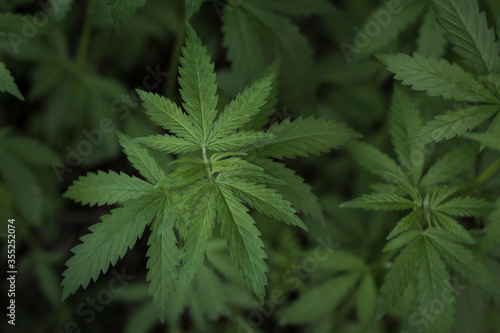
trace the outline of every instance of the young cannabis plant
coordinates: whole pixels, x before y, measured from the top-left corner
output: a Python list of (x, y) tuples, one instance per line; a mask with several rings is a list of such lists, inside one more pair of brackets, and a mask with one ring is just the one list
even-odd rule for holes
[[(265, 76), (247, 88), (227, 105), (218, 96), (214, 66), (196, 33), (188, 24), (188, 32), (179, 70), (180, 92), (185, 112), (173, 102), (153, 93), (137, 91), (150, 118), (169, 133), (134, 139), (119, 133), (119, 140), (129, 160), (146, 180), (123, 174), (100, 172), (81, 177), (68, 189), (65, 196), (83, 204), (119, 204), (124, 205), (101, 218), (102, 222), (89, 227), (92, 233), (81, 237), (82, 243), (73, 249), (74, 256), (68, 260), (63, 282), (63, 298), (67, 297), (81, 286), (87, 287), (91, 278), (95, 280), (130, 249), (142, 234), (147, 225), (151, 223), (147, 267), (151, 294), (161, 320), (165, 318), (169, 295), (174, 291), (180, 262), (184, 265), (184, 283), (188, 284), (203, 264), (208, 244), (215, 228), (219, 226), (231, 255), (242, 275), (259, 299), (264, 300), (268, 268), (262, 240), (247, 206), (284, 223), (308, 229), (296, 213), (300, 212), (321, 219), (320, 207), (309, 186), (291, 170), (272, 159), (292, 158), (325, 152), (357, 136), (353, 131), (331, 121), (299, 118), (292, 122), (288, 120), (272, 125), (266, 133), (260, 130), (272, 113), (275, 99), (270, 97), (274, 75)], [(150, 155), (144, 146), (166, 153), (181, 154), (172, 164), (178, 168), (167, 175)]]
[(450, 64), (447, 60), (428, 57), (415, 53), (413, 57), (403, 54), (379, 55), (378, 59), (388, 66), (389, 70), (397, 75), (394, 77), (406, 85), (411, 85), (414, 90), (426, 91), (430, 96), (438, 96), (457, 102), (455, 110), (448, 111), (432, 120), (425, 123), (415, 134), (417, 140), (427, 142), (453, 138), (472, 130), (490, 118), (495, 116), (487, 131), (490, 136), (500, 136), (500, 60), (499, 56), (500, 44), (495, 35), (495, 30), (488, 27), (484, 12), (479, 13), (478, 2), (467, 0), (432, 0), (432, 6), (437, 15), (438, 22), (445, 31), (445, 36), (453, 46), (453, 51), (460, 57), (463, 68), (456, 63)]
[[(458, 195), (465, 185), (456, 181), (456, 177), (471, 166), (479, 149), (475, 144), (458, 147), (446, 154), (423, 173), (424, 165), (425, 147), (423, 143), (411, 141), (422, 124), (419, 112), (409, 98), (401, 90), (395, 89), (389, 122), (392, 141), (399, 163), (370, 145), (359, 142), (354, 143), (350, 148), (357, 162), (374, 174), (385, 179), (387, 183), (373, 185), (375, 192), (342, 204), (342, 207), (357, 208), (376, 211), (410, 211), (395, 226), (387, 238), (390, 242), (384, 247), (385, 252), (400, 250), (384, 279), (380, 292), (376, 317), (378, 319), (394, 306), (414, 277), (417, 282), (417, 302), (422, 316), (429, 312), (435, 319), (428, 323), (428, 332), (450, 332), (455, 310), (453, 304), (453, 290), (445, 263), (454, 271), (470, 282), (491, 293), (499, 293), (492, 277), (486, 268), (468, 247), (476, 243), (469, 233), (456, 218), (485, 216), (491, 211), (492, 205), (484, 198)], [(443, 303), (442, 312), (436, 313), (436, 301)]]

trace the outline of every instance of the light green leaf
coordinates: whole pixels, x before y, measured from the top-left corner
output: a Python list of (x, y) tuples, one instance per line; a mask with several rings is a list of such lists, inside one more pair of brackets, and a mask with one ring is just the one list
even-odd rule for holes
[(185, 286), (191, 280), (203, 264), (207, 249), (209, 240), (211, 239), (216, 217), (216, 200), (215, 189), (213, 184), (199, 190), (198, 193), (202, 192), (201, 196), (198, 195), (198, 200), (195, 203), (194, 212), (190, 215), (186, 233), (184, 251), (185, 255), (183, 260), (185, 269), (184, 282)]
[(420, 263), (416, 275), (418, 281), (417, 288), (418, 295), (417, 300), (421, 313), (425, 312), (432, 313), (433, 309), (436, 309), (436, 302), (440, 301), (440, 314), (433, 316), (434, 321), (428, 321), (427, 332), (432, 333), (450, 333), (453, 321), (453, 317), (455, 313), (454, 303), (455, 297), (453, 297), (453, 289), (450, 283), (450, 277), (447, 272), (444, 264), (440, 258), (438, 252), (426, 238), (423, 238), (422, 246), (420, 248)]
[[(266, 184), (270, 187), (273, 187), (270, 185), (288, 185), (283, 181), (270, 175), (264, 171), (260, 171), (247, 169), (232, 169), (234, 170), (221, 171), (220, 179), (224, 179), (228, 178), (229, 179), (240, 180), (244, 182), (251, 182), (262, 183)], [(215, 173), (215, 169), (211, 169), (214, 171)]]
[(464, 186), (462, 185), (442, 185), (438, 187), (434, 187), (432, 192), (430, 194), (429, 198), (430, 206), (433, 207), (438, 205), (456, 193), (464, 188)]
[(262, 143), (260, 142), (272, 142), (274, 137), (270, 134), (262, 132), (246, 131), (239, 131), (231, 134), (211, 143), (206, 148), (216, 151), (234, 151), (239, 150), (246, 151), (252, 149), (255, 145), (259, 147)]
[(268, 266), (264, 260), (267, 256), (263, 249), (264, 245), (260, 237), (260, 233), (256, 227), (254, 219), (248, 214), (248, 209), (240, 203), (237, 197), (233, 195), (231, 191), (223, 186), (217, 186), (217, 217), (221, 224), (222, 233), (230, 250), (231, 256), (236, 262), (244, 278), (260, 300), (263, 301), (265, 296), (265, 287), (267, 284), (266, 272), (268, 271)]
[(342, 125), (332, 121), (318, 120), (311, 116), (305, 119), (300, 117), (291, 122), (288, 118), (280, 123), (276, 123), (270, 127), (267, 133), (273, 135), (274, 138), (257, 146), (257, 153), (259, 157), (290, 158), (295, 158), (298, 156), (306, 156), (310, 154), (318, 154), (321, 152), (327, 152), (344, 144), (348, 141), (359, 137), (354, 131)]
[(305, 230), (308, 230), (305, 225), (295, 213), (295, 209), (292, 208), (290, 203), (283, 198), (281, 194), (277, 193), (275, 189), (268, 188), (264, 185), (258, 184), (251, 182), (244, 182), (240, 180), (227, 179), (222, 181), (222, 184), (229, 187), (238, 198), (260, 212), (273, 218), (284, 222), (291, 225), (298, 226)]
[(118, 174), (112, 170), (107, 173), (99, 170), (97, 174), (89, 173), (84, 177), (80, 176), (78, 180), (73, 183), (64, 194), (64, 197), (73, 199), (75, 202), (79, 202), (83, 205), (88, 204), (92, 206), (96, 204), (100, 206), (106, 204), (110, 205), (116, 203), (122, 203), (129, 200), (136, 199), (151, 193), (154, 186), (146, 182), (133, 176), (131, 177), (123, 173)]
[(244, 159), (237, 157), (230, 157), (223, 159), (217, 159), (211, 163), (212, 172), (229, 172), (229, 174), (239, 173), (244, 170), (261, 171), (264, 176), (265, 174), (263, 168), (260, 167)]
[(284, 196), (286, 200), (292, 203), (292, 205), (297, 211), (309, 216), (320, 222), (324, 222), (324, 218), (321, 207), (318, 202), (318, 199), (314, 193), (312, 193), (312, 187), (306, 183), (305, 183), (303, 178), (295, 174), (293, 170), (286, 168), (284, 164), (273, 161), (269, 159), (255, 159), (252, 162), (261, 167), (271, 176), (284, 182), (285, 184), (272, 185), (271, 187), (275, 189)]
[(180, 154), (194, 151), (201, 150), (200, 146), (184, 139), (180, 138), (170, 135), (164, 134), (166, 135), (153, 135), (145, 137), (137, 138), (133, 140), (155, 150), (160, 151), (167, 153)]
[(238, 129), (251, 120), (251, 118), (259, 112), (261, 107), (265, 105), (266, 99), (270, 94), (272, 81), (274, 80), (274, 74), (263, 78), (244, 90), (243, 93), (238, 95), (224, 110), (215, 123), (213, 130), (209, 137), (209, 144), (235, 132)]
[(403, 182), (406, 177), (404, 173), (394, 160), (379, 150), (363, 142), (353, 142), (348, 147), (359, 165), (361, 165), (374, 175), (378, 176), (387, 181), (393, 183)]
[(403, 197), (394, 194), (386, 193), (374, 193), (372, 194), (366, 194), (360, 197), (348, 202), (344, 203), (339, 206), (342, 208), (359, 208), (364, 210), (381, 211), (404, 210), (415, 208), (417, 208), (415, 203)]
[(492, 133), (467, 133), (463, 135), (463, 136), (467, 138), (472, 139), (480, 143), (485, 146), (487, 146), (494, 149), (500, 150), (500, 135)]
[(433, 227), (426, 230), (426, 232), (434, 246), (442, 257), (447, 261), (456, 272), (460, 274), (463, 278), (489, 292), (498, 292), (498, 288), (495, 284), (491, 275), (487, 269), (471, 251), (463, 247), (463, 245), (457, 244), (443, 237), (438, 233), (434, 233)]
[(453, 50), (464, 59), (462, 60), (479, 74), (493, 74), (500, 49), (500, 45), (496, 40), (494, 28), (488, 28), (485, 12), (479, 13), (478, 1), (458, 0), (432, 0), (432, 6), (439, 17), (437, 22), (448, 32), (444, 35), (454, 46)]
[(153, 303), (159, 316), (161, 322), (163, 323), (167, 314), (170, 294), (175, 290), (175, 282), (178, 278), (178, 273), (177, 266), (179, 266), (179, 251), (177, 247), (177, 239), (173, 227), (173, 219), (170, 217), (168, 199), (164, 196), (158, 206), (156, 218), (151, 227), (151, 233), (148, 240), (148, 244), (149, 248), (147, 254), (149, 258), (147, 264), (148, 272), (146, 281), (150, 281), (149, 294), (153, 296)]
[(415, 239), (417, 237), (422, 235), (422, 231), (418, 230), (411, 230), (405, 232), (401, 234), (397, 237), (390, 240), (382, 250), (382, 252), (389, 252), (394, 250), (399, 249), (405, 246)]
[[(278, 80), (274, 78), (271, 84), (271, 90), (268, 97), (266, 98), (266, 102), (260, 109), (258, 113), (253, 116), (251, 120), (241, 127), (242, 130), (250, 130), (259, 131), (271, 120), (273, 115), (277, 111), (275, 110), (278, 100), (278, 95), (279, 91), (278, 86)], [(261, 73), (262, 78), (269, 76), (277, 76), (277, 73), (279, 73), (279, 63), (275, 62), (266, 68), (264, 72)]]
[[(440, 226), (444, 229), (443, 233), (440, 237), (447, 237), (451, 240), (461, 243), (470, 245), (476, 243), (469, 233), (460, 223), (453, 219), (445, 215), (438, 212), (433, 212), (433, 217), (438, 221)], [(439, 230), (434, 230), (434, 233), (439, 233)]]
[(421, 180), (419, 186), (426, 187), (435, 185), (445, 183), (457, 176), (464, 171), (472, 167), (473, 164), (479, 152), (476, 145), (463, 145), (465, 146), (458, 147), (447, 153), (443, 156), (431, 166)]
[(487, 200), (468, 196), (466, 197), (459, 197), (453, 198), (437, 206), (433, 207), (433, 210), (436, 211), (451, 215), (458, 216), (472, 217), (473, 216), (485, 216), (491, 212), (492, 205)]
[(416, 144), (412, 142), (414, 136), (419, 128), (422, 124), (419, 111), (409, 97), (401, 89), (396, 86), (394, 92), (391, 108), (391, 112), (389, 116), (389, 126), (393, 145), (399, 160), (401, 167), (415, 183), (420, 179), (424, 162), (424, 144)]
[(153, 121), (167, 130), (192, 142), (201, 143), (201, 140), (195, 131), (192, 123), (191, 122), (190, 116), (186, 115), (175, 103), (157, 94), (140, 90), (136, 90), (142, 101), (146, 112)]
[(216, 76), (214, 72), (214, 64), (210, 62), (210, 57), (207, 53), (206, 47), (202, 45), (201, 40), (189, 23), (186, 23), (187, 34), (186, 45), (182, 50), (182, 56), (179, 60), (181, 66), (179, 68), (179, 83), (181, 87), (180, 91), (183, 101), (184, 108), (192, 118), (195, 130), (196, 136), (203, 144), (207, 143), (217, 112), (217, 105), (218, 99), (216, 93), (217, 93)]
[(438, 142), (444, 139), (448, 140), (456, 136), (459, 136), (467, 132), (472, 130), (499, 111), (500, 107), (497, 105), (481, 105), (479, 106), (472, 106), (457, 110), (447, 111), (445, 114), (436, 116), (433, 120), (427, 121), (418, 131), (415, 137), (415, 141), (426, 142), (434, 141)]
[(404, 232), (410, 228), (419, 221), (421, 215), (419, 210), (414, 210), (409, 214), (405, 215), (396, 225), (389, 234), (386, 239), (389, 240), (403, 232)]
[(74, 292), (81, 286), (86, 289), (92, 277), (95, 282), (101, 272), (106, 273), (110, 264), (114, 266), (119, 258), (123, 257), (126, 251), (134, 246), (136, 241), (142, 234), (146, 226), (152, 220), (159, 201), (162, 198), (158, 196), (151, 196), (136, 200), (126, 203), (123, 207), (112, 210), (110, 215), (105, 215), (101, 217), (102, 222), (92, 225), (89, 229), (92, 233), (85, 235), (79, 239), (83, 242), (72, 249), (73, 255), (66, 263), (67, 269), (63, 272), (64, 279), (62, 283), (63, 287), (63, 300)]
[(421, 238), (417, 238), (410, 242), (406, 247), (402, 249), (400, 253), (396, 258), (389, 271), (385, 276), (383, 285), (381, 287), (376, 316), (375, 317), (376, 320), (380, 319), (385, 313), (392, 308), (401, 297), (413, 277), (418, 265), (420, 256)]
[(162, 169), (160, 169), (156, 162), (149, 154), (146, 149), (142, 147), (139, 143), (135, 142), (128, 136), (118, 132), (118, 136), (119, 140), (124, 152), (129, 160), (136, 169), (151, 183), (156, 184), (163, 180), (166, 177)]
[(499, 103), (498, 98), (475, 79), (473, 75), (465, 71), (456, 64), (450, 64), (447, 60), (443, 59), (439, 60), (431, 57), (425, 57), (415, 52), (413, 57), (405, 54), (398, 54), (378, 55), (377, 58), (388, 67), (389, 70), (395, 74), (394, 79), (401, 80), (404, 85), (411, 85), (413, 90), (424, 91), (431, 96), (441, 96), (446, 99), (451, 99), (457, 101)]

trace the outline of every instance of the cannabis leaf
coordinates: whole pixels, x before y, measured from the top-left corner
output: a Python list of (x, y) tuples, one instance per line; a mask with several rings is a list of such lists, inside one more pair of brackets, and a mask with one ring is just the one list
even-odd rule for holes
[(231, 62), (233, 72), (246, 81), (251, 81), (257, 73), (264, 71), (267, 65), (279, 60), (280, 64), (281, 94), (287, 104), (292, 105), (300, 105), (303, 110), (310, 109), (314, 99), (314, 91), (316, 82), (310, 74), (314, 69), (312, 51), (305, 37), (299, 32), (299, 28), (282, 14), (302, 15), (323, 14), (332, 12), (332, 8), (325, 0), (303, 1), (277, 1), (248, 0), (239, 1), (234, 4), (229, 3), (230, 9), (224, 11), (223, 29), (224, 33), (224, 44), (228, 49), (228, 58)]
[(185, 0), (186, 4), (186, 19), (189, 20), (194, 13), (195, 12), (198, 10), (202, 3), (202, 0)]
[(500, 44), (496, 40), (494, 28), (488, 28), (485, 12), (479, 13), (479, 7), (477, 2), (464, 0), (432, 0), (432, 7), (438, 15), (438, 22), (446, 31), (445, 36), (454, 46), (453, 50), (462, 58), (464, 62), (478, 74), (494, 74), (500, 48)]
[(483, 102), (493, 103), (498, 102), (498, 98), (478, 81), (472, 74), (465, 71), (456, 64), (451, 64), (444, 59), (438, 60), (431, 57), (425, 57), (416, 53), (411, 57), (405, 54), (389, 55), (379, 55), (378, 59), (382, 62), (387, 65), (389, 70), (396, 74), (395, 79), (402, 80), (402, 84), (411, 85), (414, 90), (421, 90), (425, 91), (432, 96), (441, 96), (446, 99), (451, 99), (456, 101)]
[[(367, 194), (341, 205), (341, 207), (378, 211), (407, 210), (408, 214), (401, 218), (387, 237), (389, 241), (383, 250), (387, 252), (400, 251), (385, 277), (378, 303), (376, 318), (380, 318), (395, 305), (414, 277), (417, 281), (417, 302), (422, 310), (429, 309), (444, 290), (451, 292), (450, 277), (445, 268), (445, 262), (456, 272), (472, 283), (491, 293), (498, 292), (491, 276), (487, 269), (470, 250), (465, 248), (462, 244), (475, 245), (474, 240), (460, 222), (459, 217), (476, 217), (485, 216), (491, 212), (492, 204), (484, 198), (456, 195), (464, 186), (455, 180), (456, 176), (471, 167), (479, 150), (476, 145), (466, 145), (450, 151), (428, 168), (426, 172), (422, 172), (424, 164), (424, 143), (414, 140), (414, 134), (421, 123), (419, 112), (408, 96), (400, 89), (395, 89), (390, 117), (390, 131), (393, 144), (400, 164), (378, 150), (363, 143), (352, 144), (350, 148), (358, 162), (372, 172), (385, 180), (396, 189), (392, 193), (382, 192)], [(453, 302), (447, 302), (438, 319), (429, 323), (427, 330), (431, 332), (450, 332), (454, 310)]]
[[(270, 158), (292, 158), (325, 152), (337, 147), (358, 136), (354, 131), (332, 121), (309, 118), (275, 124), (266, 133), (255, 126), (262, 123), (262, 109), (268, 105), (266, 100), (271, 94), (275, 73), (266, 75), (252, 84), (228, 104), (219, 104), (214, 66), (207, 52), (191, 26), (187, 23), (186, 45), (182, 51), (179, 83), (183, 109), (171, 101), (151, 92), (137, 91), (150, 118), (168, 132), (163, 135), (154, 135), (132, 139), (127, 135), (118, 133), (120, 143), (130, 162), (144, 179), (112, 171), (91, 173), (77, 179), (64, 195), (83, 204), (117, 204), (121, 205), (89, 229), (92, 233), (81, 237), (82, 243), (73, 248), (74, 256), (68, 260), (63, 282), (63, 298), (67, 297), (81, 286), (85, 287), (124, 255), (127, 249), (132, 247), (149, 224), (151, 232), (148, 241), (148, 270), (149, 292), (153, 297), (153, 303), (162, 322), (168, 317), (167, 306), (181, 272), (184, 286), (193, 281), (205, 263), (209, 241), (219, 229), (242, 276), (260, 300), (264, 301), (268, 267), (262, 239), (250, 209), (254, 209), (267, 217), (307, 230), (298, 213), (298, 211), (322, 221), (321, 209), (309, 186), (291, 170)], [(151, 157), (147, 148), (180, 156), (171, 163), (172, 171), (168, 173)]]
[[(438, 22), (444, 30), (444, 36), (454, 45), (453, 49), (460, 59), (464, 66), (454, 63), (450, 63), (446, 60), (414, 53), (413, 57), (403, 54), (378, 55), (378, 59), (387, 66), (389, 70), (395, 74), (395, 78), (402, 81), (404, 85), (411, 85), (414, 90), (425, 91), (432, 96), (438, 96), (458, 102), (466, 102), (456, 108), (436, 117), (422, 126), (415, 135), (416, 140), (424, 142), (447, 140), (471, 131), (488, 119), (495, 116), (487, 133), (494, 133), (500, 120), (498, 113), (500, 109), (500, 92), (497, 78), (500, 43), (496, 38), (494, 28), (488, 28), (485, 13), (479, 11), (478, 2), (463, 0), (432, 0), (432, 7), (436, 13)], [(469, 106), (468, 102), (476, 103)]]
[[(406, 29), (420, 17), (423, 11), (428, 7), (428, 0), (402, 0), (397, 3), (392, 3), (389, 1), (385, 1), (377, 8), (372, 13), (376, 14), (375, 19), (383, 28), (376, 34), (369, 33), (369, 44), (361, 40), (358, 45), (352, 45), (344, 44), (343, 51), (345, 56), (349, 58), (355, 53), (360, 57), (365, 57), (378, 51), (385, 47), (392, 41), (397, 38), (399, 34)], [(366, 32), (373, 28), (374, 20), (374, 16), (371, 16), (369, 20), (358, 31)]]
[(0, 61), (0, 92), (6, 92), (11, 94), (24, 102), (24, 98), (14, 81), (14, 79), (12, 76), (10, 72), (6, 67), (4, 63)]
[[(281, 309), (278, 314), (283, 324), (310, 324), (310, 329), (314, 330), (314, 323), (328, 321), (336, 321), (332, 317), (333, 312), (344, 311), (346, 302), (350, 306), (352, 301), (359, 300), (362, 296), (367, 301), (361, 303), (352, 310), (356, 310), (359, 319), (362, 323), (373, 322), (373, 316), (375, 312), (376, 296), (376, 291), (372, 275), (363, 259), (346, 251), (335, 249), (317, 268), (317, 276), (325, 276), (327, 280), (315, 282), (315, 285), (305, 289), (295, 301)], [(313, 250), (305, 254), (313, 257)], [(359, 289), (355, 288), (359, 283)]]
[[(208, 243), (207, 256), (212, 268), (202, 266), (189, 284), (184, 284), (186, 274), (183, 266), (179, 266), (179, 280), (175, 281), (175, 289), (169, 298), (170, 305), (166, 315), (165, 325), (174, 330), (181, 328), (186, 316), (190, 318), (198, 331), (207, 331), (212, 326), (210, 322), (225, 317), (231, 316), (237, 307), (250, 308), (253, 304), (254, 300), (234, 264), (231, 259), (223, 239), (213, 239)], [(126, 321), (127, 333), (144, 332), (150, 331), (157, 322), (157, 316), (155, 312), (155, 308), (147, 296), (148, 286), (141, 282), (130, 283), (130, 288), (139, 291), (132, 301), (127, 298), (127, 293), (116, 294), (116, 300), (139, 302), (139, 309)]]

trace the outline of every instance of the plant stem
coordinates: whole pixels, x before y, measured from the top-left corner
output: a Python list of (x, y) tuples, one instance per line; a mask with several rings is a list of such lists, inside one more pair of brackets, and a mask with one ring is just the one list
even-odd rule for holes
[(88, 47), (90, 39), (91, 27), (87, 23), (89, 17), (92, 13), (94, 9), (96, 0), (88, 0), (87, 3), (85, 15), (85, 19), (81, 33), (75, 62), (78, 69), (82, 70), (85, 63), (88, 51)]
[(464, 195), (468, 195), (472, 193), (473, 191), (484, 183), (490, 178), (499, 170), (500, 170), (500, 158), (496, 160), (486, 168), (483, 172), (479, 174), (470, 186), (463, 190), (461, 194)]
[(186, 26), (185, 19), (183, 19), (176, 38), (176, 43), (172, 52), (170, 60), (168, 72), (169, 74), (167, 81), (165, 93), (166, 97), (172, 100), (174, 96), (176, 90), (178, 71), (177, 67), (179, 63), (179, 59), (186, 34)]
[(211, 181), (212, 177), (211, 176), (212, 174), (210, 166), (210, 162), (209, 161), (206, 154), (206, 148), (204, 147), (202, 147), (202, 153), (203, 161), (207, 175)]

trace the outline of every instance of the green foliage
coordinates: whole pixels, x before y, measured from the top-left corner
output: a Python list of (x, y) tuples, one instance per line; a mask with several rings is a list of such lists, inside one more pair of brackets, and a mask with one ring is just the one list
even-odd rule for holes
[(186, 6), (186, 18), (189, 20), (193, 14), (194, 12), (198, 10), (202, 3), (202, 0), (185, 0)]
[[(82, 243), (73, 249), (74, 255), (67, 263), (68, 269), (63, 273), (64, 299), (81, 287), (86, 288), (91, 279), (96, 280), (100, 273), (105, 273), (141, 236), (147, 225), (152, 224), (148, 244), (149, 291), (162, 323), (167, 316), (167, 305), (179, 276), (178, 268), (182, 260), (185, 285), (193, 279), (204, 263), (207, 249), (215, 228), (219, 225), (232, 257), (244, 278), (260, 300), (264, 300), (268, 267), (265, 261), (267, 255), (254, 219), (249, 213), (248, 206), (271, 218), (307, 229), (294, 208), (294, 202), (298, 200), (297, 209), (313, 216), (321, 216), (321, 210), (310, 190), (292, 171), (267, 158), (295, 157), (330, 151), (357, 136), (353, 131), (333, 122), (310, 118), (284, 122), (273, 126), (266, 132), (242, 129), (263, 107), (270, 92), (274, 75), (269, 75), (251, 85), (219, 112), (214, 66), (196, 33), (188, 23), (186, 45), (182, 52), (179, 82), (184, 111), (173, 102), (156, 94), (138, 91), (149, 116), (170, 134), (132, 139), (124, 134), (119, 134), (120, 142), (130, 162), (147, 181), (114, 172), (89, 173), (70, 186), (65, 196), (83, 204), (98, 205), (119, 203), (123, 205), (102, 218), (102, 222), (91, 227), (92, 233), (82, 237)], [(143, 145), (162, 152), (180, 154), (175, 171), (165, 174)], [(275, 189), (268, 187), (264, 181), (274, 179)], [(305, 198), (295, 200), (294, 193), (303, 193)], [(198, 155), (183, 155), (194, 152)]]
[(228, 57), (232, 63), (232, 69), (234, 73), (249, 82), (268, 65), (279, 59), (281, 83), (284, 93), (282, 94), (285, 102), (291, 105), (298, 105), (303, 109), (310, 109), (314, 99), (314, 92), (316, 85), (314, 76), (308, 75), (315, 70), (311, 49), (306, 39), (299, 31), (298, 27), (282, 14), (302, 15), (321, 14), (331, 13), (333, 9), (328, 2), (323, 0), (305, 1), (275, 1), (249, 0), (247, 1), (235, 1), (233, 6), (230, 0), (228, 5), (230, 10), (224, 10), (224, 44), (228, 49)]
[(498, 59), (498, 54), (500, 50), (500, 44), (496, 41), (494, 29), (488, 27), (486, 16), (484, 12), (479, 13), (478, 3), (464, 0), (451, 0), (441, 1), (433, 0), (432, 5), (438, 16), (438, 22), (446, 31), (445, 36), (454, 46), (454, 52), (461, 56), (465, 64), (472, 69), (478, 74), (494, 74), (496, 69), (496, 63)]
[(6, 67), (4, 63), (0, 61), (0, 92), (5, 92), (9, 93), (18, 98), (21, 100), (25, 100), (18, 88), (14, 81), (14, 79), (11, 74), (9, 70)]
[[(12, 205), (15, 209), (29, 224), (40, 226), (44, 212), (44, 205), (50, 197), (47, 192), (42, 187), (40, 177), (45, 176), (51, 171), (50, 167), (53, 162), (60, 160), (59, 156), (49, 147), (33, 139), (11, 133), (11, 130), (5, 128), (0, 130), (0, 157), (3, 162), (0, 166), (0, 181), (11, 195), (12, 201)], [(27, 201), (31, 204), (26, 205)]]
[(111, 11), (111, 15), (113, 19), (116, 30), (117, 29), (135, 14), (137, 10), (144, 6), (147, 0), (107, 0), (107, 5), (110, 6)]
[[(40, 1), (0, 0), (0, 250), (13, 251), (8, 219), (15, 218), (16, 264), (16, 327), (21, 332), (104, 331), (149, 332), (260, 332), (349, 333), (416, 332), (499, 333), (500, 283), (500, 112), (500, 6), (498, 0), (343, 0), (174, 0)], [(389, 93), (393, 74), (401, 83)], [(0, 332), (9, 331), (11, 325), (4, 320)], [(341, 123), (347, 123), (364, 135), (358, 135)], [(69, 298), (82, 286), (86, 291)], [(1, 289), (9, 290), (7, 279)]]
[[(184, 284), (185, 276), (185, 266), (179, 266), (179, 280), (174, 282), (175, 288), (170, 297), (170, 305), (166, 315), (165, 325), (173, 330), (181, 328), (186, 316), (191, 319), (196, 329), (200, 331), (210, 330), (210, 322), (230, 315), (235, 306), (249, 308), (252, 304), (252, 299), (236, 267), (225, 249), (225, 242), (221, 239), (213, 239), (208, 242), (207, 257), (211, 264), (211, 268), (202, 265), (190, 284)], [(128, 318), (125, 332), (149, 332), (153, 327), (157, 318), (154, 308), (147, 296), (148, 286), (140, 282), (128, 288), (134, 290), (131, 296), (121, 294), (117, 295), (117, 299), (130, 303), (136, 303), (139, 308), (132, 317)]]
[[(444, 261), (456, 272), (472, 283), (491, 293), (499, 293), (488, 270), (469, 249), (464, 248), (463, 244), (475, 244), (474, 240), (456, 218), (463, 217), (485, 216), (491, 212), (492, 205), (484, 198), (456, 195), (462, 186), (453, 179), (471, 166), (478, 151), (478, 146), (467, 145), (455, 148), (433, 164), (422, 174), (425, 156), (423, 143), (413, 140), (413, 135), (418, 129), (420, 118), (418, 111), (409, 98), (400, 90), (395, 90), (390, 117), (390, 131), (393, 144), (400, 164), (378, 150), (362, 143), (351, 144), (350, 148), (358, 162), (370, 171), (398, 188), (397, 193), (375, 193), (366, 195), (341, 205), (341, 207), (378, 211), (387, 210), (411, 210), (397, 224), (388, 236), (389, 243), (385, 246), (384, 251), (393, 252), (400, 251), (385, 277), (378, 303), (377, 318), (381, 317), (397, 303), (412, 280), (417, 280), (417, 302), (422, 312), (432, 308), (432, 303), (441, 298), (444, 291), (451, 292), (450, 276), (446, 270)], [(426, 332), (451, 332), (455, 310), (453, 302), (447, 302), (437, 320), (430, 322)]]
[(460, 102), (464, 101), (475, 102), (484, 102), (493, 103), (498, 102), (498, 98), (491, 92), (487, 89), (469, 73), (464, 71), (456, 64), (450, 64), (444, 59), (438, 60), (434, 58), (428, 58), (415, 53), (413, 57), (402, 54), (396, 55), (381, 55), (377, 58), (386, 65), (391, 72), (396, 73), (395, 79), (401, 80), (404, 85), (412, 85), (413, 90), (421, 90), (425, 91), (432, 96), (441, 96), (446, 99), (451, 99)]
[[(384, 63), (397, 79), (406, 85), (411, 85), (413, 90), (426, 91), (429, 96), (438, 96), (458, 102), (466, 102), (462, 104), (456, 104), (455, 109), (438, 116), (421, 127), (415, 137), (424, 142), (448, 140), (456, 136), (460, 136), (474, 129), (493, 116), (500, 110), (500, 92), (496, 77), (499, 73), (500, 68), (497, 64), (499, 58), (500, 44), (496, 39), (494, 28), (488, 28), (485, 12), (479, 12), (478, 3), (465, 0), (432, 0), (432, 7), (436, 13), (438, 22), (444, 30), (444, 36), (454, 45), (453, 50), (460, 58), (463, 68), (457, 63), (450, 64), (447, 60), (425, 55), (414, 53), (413, 57), (403, 54), (378, 55), (379, 60)], [(488, 133), (497, 133), (497, 128), (493, 125), (499, 120), (494, 120), (489, 129)], [(477, 103), (469, 106), (468, 102)]]

